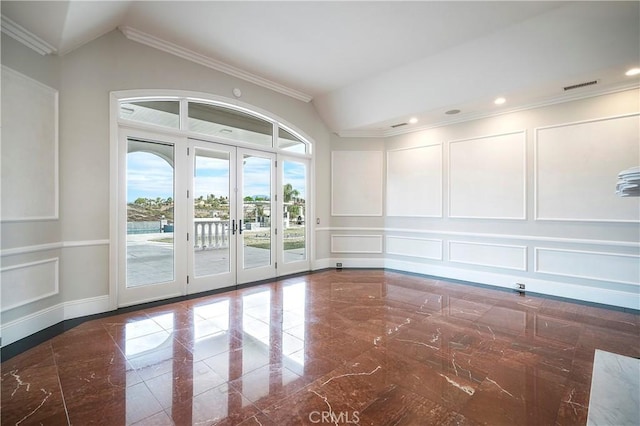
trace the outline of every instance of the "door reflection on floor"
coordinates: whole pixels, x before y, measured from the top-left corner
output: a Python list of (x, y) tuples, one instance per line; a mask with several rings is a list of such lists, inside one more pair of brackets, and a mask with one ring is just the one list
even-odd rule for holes
[[(225, 418), (230, 414), (253, 408), (252, 402), (279, 392), (286, 385), (304, 375), (306, 282), (299, 282), (276, 287), (248, 289), (246, 294), (239, 298), (222, 298), (213, 302), (175, 309), (129, 322), (124, 329), (125, 354), (130, 364), (127, 374), (127, 419), (137, 418), (141, 410), (158, 410), (156, 399), (164, 411), (188, 424)], [(140, 397), (139, 387), (145, 384), (155, 399), (146, 400)]]

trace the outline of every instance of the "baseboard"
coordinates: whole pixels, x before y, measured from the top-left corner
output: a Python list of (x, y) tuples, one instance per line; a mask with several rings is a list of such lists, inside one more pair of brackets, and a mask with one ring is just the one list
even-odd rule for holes
[(563, 282), (522, 276), (456, 268), (403, 261), (390, 259), (386, 259), (385, 268), (427, 275), (509, 289), (517, 290), (516, 282), (526, 284), (526, 292), (570, 299), (578, 301), (609, 305), (636, 310), (640, 310), (640, 294)]
[(0, 329), (2, 338), (2, 347), (6, 346), (19, 340), (63, 321), (64, 319), (64, 304), (60, 303), (17, 319), (3, 324)]
[(468, 269), (382, 258), (372, 259), (344, 258), (328, 258), (317, 260), (314, 264), (314, 269), (336, 268), (336, 263), (341, 263), (343, 268), (383, 268), (424, 275), (480, 284), (507, 289), (517, 290), (516, 282), (525, 284), (527, 293), (533, 293), (585, 302), (608, 305), (640, 311), (640, 292), (635, 293), (538, 278)]
[(65, 320), (106, 312), (110, 310), (110, 297), (106, 295), (88, 298), (64, 303), (64, 318)]
[(326, 259), (320, 259), (313, 263), (313, 270), (336, 268), (336, 264), (341, 263), (342, 268), (385, 268), (385, 258), (330, 258)]
[(2, 347), (6, 346), (19, 340), (66, 320), (105, 312), (110, 310), (109, 305), (109, 295), (65, 302), (55, 305), (33, 313), (21, 318), (2, 324), (1, 329), (2, 343)]

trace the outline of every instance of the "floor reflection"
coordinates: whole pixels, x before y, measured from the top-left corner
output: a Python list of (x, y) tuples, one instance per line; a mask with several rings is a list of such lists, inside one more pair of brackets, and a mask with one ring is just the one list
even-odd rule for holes
[[(141, 413), (141, 394), (147, 386), (153, 397), (145, 412), (166, 410), (169, 414), (178, 409), (182, 422), (214, 422), (228, 417), (229, 413), (254, 408), (253, 404), (302, 377), (290, 369), (292, 362), (297, 370), (304, 367), (305, 358), (306, 282), (301, 282), (251, 289), (233, 301), (229, 297), (194, 305), (191, 310), (180, 312), (188, 317), (186, 327), (180, 327), (176, 312), (166, 312), (128, 320), (124, 326), (124, 338), (123, 351), (137, 374), (129, 376), (126, 388), (126, 423), (132, 423)], [(242, 320), (233, 322), (234, 317)]]
[(362, 424), (586, 424), (594, 349), (640, 357), (640, 318), (639, 314), (567, 302), (383, 271), (327, 271), (235, 291), (89, 321), (15, 357), (2, 364), (2, 424), (259, 424), (266, 425), (311, 424), (325, 412), (335, 413), (338, 425), (357, 418)]

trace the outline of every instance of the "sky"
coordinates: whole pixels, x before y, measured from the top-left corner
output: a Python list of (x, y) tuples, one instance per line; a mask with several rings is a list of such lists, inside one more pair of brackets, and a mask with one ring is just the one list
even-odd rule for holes
[[(169, 197), (175, 198), (173, 191), (173, 168), (164, 160), (156, 155), (143, 152), (135, 152), (127, 154), (127, 202), (132, 202), (141, 197), (155, 199), (159, 197), (165, 199)], [(196, 166), (196, 178), (194, 184), (195, 198), (212, 194), (216, 196), (229, 196), (229, 165), (227, 160), (198, 156)], [(244, 171), (243, 176), (245, 192), (244, 196), (266, 195), (270, 194), (268, 177), (270, 160), (258, 157), (247, 157), (244, 161)], [(306, 172), (304, 164), (291, 161), (283, 161), (284, 184), (291, 183), (300, 193), (300, 198), (306, 198), (305, 186)]]

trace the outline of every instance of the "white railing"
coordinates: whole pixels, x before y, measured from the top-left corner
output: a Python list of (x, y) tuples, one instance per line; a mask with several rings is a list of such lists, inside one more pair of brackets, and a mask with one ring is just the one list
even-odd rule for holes
[(210, 218), (194, 218), (194, 245), (195, 247), (203, 250), (225, 248), (229, 247), (229, 232), (230, 228), (229, 224), (229, 220), (222, 220)]

